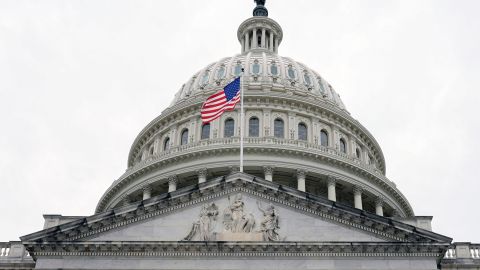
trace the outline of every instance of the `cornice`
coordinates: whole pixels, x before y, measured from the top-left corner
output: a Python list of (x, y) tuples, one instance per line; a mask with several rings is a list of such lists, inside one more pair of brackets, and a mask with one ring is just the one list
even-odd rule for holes
[(107, 257), (234, 257), (337, 257), (415, 257), (429, 257), (438, 258), (442, 256), (449, 244), (417, 243), (388, 243), (366, 242), (248, 242), (193, 242), (185, 241), (183, 242), (77, 242), (25, 243), (27, 249), (35, 258), (57, 256), (84, 256)]

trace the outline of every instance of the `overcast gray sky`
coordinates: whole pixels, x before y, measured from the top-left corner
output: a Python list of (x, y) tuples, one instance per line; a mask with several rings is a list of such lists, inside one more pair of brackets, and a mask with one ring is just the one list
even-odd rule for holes
[[(44, 1), (0, 0), (0, 241), (16, 240), (20, 236), (43, 229), (43, 214), (92, 215), (98, 201), (111, 182), (124, 172), (131, 143), (142, 128), (168, 106), (175, 93), (196, 71), (221, 58), (239, 53), (240, 47), (236, 38), (237, 26), (250, 15), (254, 5), (251, 0), (105, 1)], [(321, 74), (340, 94), (351, 114), (370, 130), (383, 149), (387, 164), (387, 175), (408, 198), (417, 215), (433, 215), (433, 229), (458, 241), (480, 242), (479, 211), (480, 126), (478, 115), (480, 76), (480, 1), (456, 0), (350, 0), (271, 0), (266, 2), (271, 17), (283, 26), (284, 39), (279, 52), (306, 64)]]

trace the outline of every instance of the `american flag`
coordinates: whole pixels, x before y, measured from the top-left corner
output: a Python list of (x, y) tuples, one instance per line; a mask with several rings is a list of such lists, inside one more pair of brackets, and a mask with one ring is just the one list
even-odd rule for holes
[(225, 88), (210, 96), (203, 105), (201, 111), (201, 117), (204, 124), (208, 123), (218, 118), (226, 111), (230, 111), (234, 109), (236, 104), (241, 101), (240, 94), (240, 78), (237, 78), (233, 81), (224, 87)]

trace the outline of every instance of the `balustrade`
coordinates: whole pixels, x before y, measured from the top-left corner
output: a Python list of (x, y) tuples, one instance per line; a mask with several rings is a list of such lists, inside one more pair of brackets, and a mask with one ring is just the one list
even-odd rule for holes
[(0, 257), (7, 257), (9, 255), (10, 251), (10, 243), (8, 242), (0, 242)]
[(445, 254), (444, 259), (468, 259), (468, 258), (476, 260), (480, 260), (480, 244), (462, 243), (453, 243), (447, 250)]

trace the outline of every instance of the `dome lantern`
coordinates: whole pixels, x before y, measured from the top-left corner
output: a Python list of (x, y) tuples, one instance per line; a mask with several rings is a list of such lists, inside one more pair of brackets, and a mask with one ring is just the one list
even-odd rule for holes
[(279, 24), (275, 21), (269, 18), (268, 17), (268, 11), (265, 7), (265, 0), (254, 0), (257, 4), (253, 12), (253, 16), (242, 23), (239, 28), (237, 33), (238, 39), (242, 47), (241, 52), (246, 53), (253, 50), (260, 50), (278, 53), (278, 49), (283, 37), (283, 32)]

